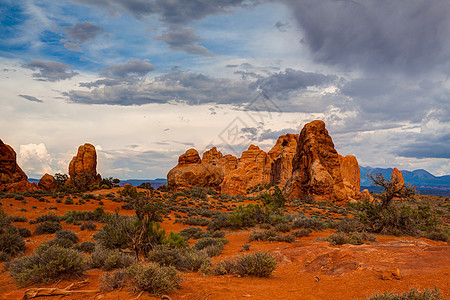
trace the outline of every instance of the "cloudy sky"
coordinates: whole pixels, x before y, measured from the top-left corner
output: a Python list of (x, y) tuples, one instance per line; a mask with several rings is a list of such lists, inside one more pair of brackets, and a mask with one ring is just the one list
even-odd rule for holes
[(94, 144), (98, 150), (100, 174), (124, 179), (164, 177), (185, 150), (193, 147), (202, 152), (213, 145), (224, 153), (238, 155), (252, 143), (268, 151), (281, 134), (299, 132), (305, 123), (317, 119), (325, 120), (340, 155), (354, 154), (362, 166), (393, 167), (409, 170), (424, 168), (436, 175), (450, 174), (450, 2), (446, 0), (176, 0), (0, 0), (0, 138), (16, 150), (20, 164), (29, 177), (39, 178), (44, 173), (67, 172), (67, 167), (78, 146), (86, 142)]

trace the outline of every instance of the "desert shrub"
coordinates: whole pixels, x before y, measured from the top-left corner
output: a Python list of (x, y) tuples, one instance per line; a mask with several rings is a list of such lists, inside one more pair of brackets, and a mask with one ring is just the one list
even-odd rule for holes
[(9, 218), (11, 222), (26, 222), (29, 220), (26, 217), (22, 216), (10, 216), (7, 218)]
[(19, 233), (23, 238), (30, 237), (32, 235), (31, 231), (27, 228), (21, 227), (19, 227), (17, 228)]
[(73, 223), (73, 221), (90, 221), (103, 222), (106, 217), (110, 215), (106, 213), (102, 207), (98, 207), (92, 211), (68, 211), (63, 217), (66, 221), (68, 223)]
[(101, 268), (108, 271), (114, 269), (128, 267), (136, 261), (133, 257), (118, 250), (112, 250), (101, 247), (102, 246), (97, 246), (90, 256), (89, 265), (94, 268)]
[(228, 227), (229, 215), (224, 213), (220, 213), (220, 214), (213, 216), (210, 223), (207, 227), (207, 230), (210, 231), (216, 231), (226, 227)]
[(44, 234), (51, 234), (56, 232), (62, 229), (62, 227), (60, 223), (59, 222), (45, 221), (43, 222), (38, 224), (34, 233), (35, 234), (39, 235)]
[(275, 226), (275, 231), (281, 232), (285, 233), (290, 231), (292, 229), (290, 225), (286, 223), (280, 223)]
[(68, 249), (53, 245), (53, 246), (43, 243), (36, 250), (34, 254), (16, 259), (8, 265), (8, 270), (10, 274), (20, 286), (35, 283), (46, 283), (64, 276), (68, 276), (81, 275), (85, 267), (83, 255), (79, 252), (73, 249)]
[(126, 228), (130, 231), (133, 226), (133, 222), (132, 218), (118, 215), (119, 214), (114, 214), (108, 216), (105, 220), (105, 224), (98, 232), (94, 234), (94, 238), (105, 248), (110, 249), (122, 249), (127, 248), (128, 242), (127, 238), (127, 234), (124, 228)]
[(209, 225), (211, 221), (207, 219), (199, 217), (191, 217), (182, 221), (182, 223), (186, 225), (201, 226), (205, 226)]
[(166, 244), (174, 248), (183, 248), (188, 246), (188, 244), (184, 238), (183, 236), (178, 233), (170, 232), (170, 233), (166, 239), (166, 240), (163, 241), (163, 244)]
[(432, 211), (429, 205), (420, 204), (415, 207), (405, 204), (398, 206), (391, 204), (387, 206), (377, 203), (372, 204), (367, 201), (354, 207), (357, 211), (359, 219), (364, 226), (364, 229), (369, 232), (385, 234), (399, 235), (422, 236), (426, 234), (426, 232), (439, 231), (441, 227), (441, 222), (437, 216)]
[[(46, 221), (53, 222), (59, 222), (64, 219), (63, 218), (54, 214), (55, 213), (48, 213), (50, 214), (45, 214), (37, 217), (34, 223), (41, 223)], [(30, 220), (30, 224), (32, 223)]]
[(292, 234), (297, 237), (304, 237), (309, 236), (312, 232), (312, 230), (308, 228), (303, 228), (299, 230), (293, 232)]
[(90, 221), (89, 221), (82, 223), (80, 227), (80, 230), (87, 230), (91, 231), (96, 230), (97, 226), (94, 222)]
[(295, 241), (295, 237), (292, 235), (281, 235), (277, 232), (273, 230), (266, 230), (262, 232), (253, 232), (253, 233), (249, 235), (248, 240), (249, 242), (256, 241), (269, 241), (286, 242), (290, 243), (294, 241)]
[(258, 204), (249, 204), (246, 206), (240, 205), (233, 213), (228, 216), (228, 220), (225, 227), (229, 227), (234, 229), (238, 229), (246, 227), (251, 227), (257, 224), (265, 223), (269, 222), (269, 216), (267, 212)]
[(177, 269), (185, 271), (190, 271), (195, 272), (199, 270), (204, 266), (208, 266), (211, 265), (211, 260), (206, 251), (202, 250), (200, 251), (192, 249), (191, 249), (184, 251), (180, 261), (179, 261), (177, 265)]
[(231, 274), (236, 273), (236, 264), (235, 260), (223, 260), (215, 265), (212, 269), (211, 272), (212, 275), (227, 275)]
[(166, 245), (159, 245), (155, 247), (154, 246), (153, 250), (148, 253), (147, 259), (150, 261), (156, 262), (163, 266), (173, 266), (178, 267), (178, 266), (182, 259), (183, 253), (183, 251), (179, 249), (170, 247)]
[(207, 247), (212, 245), (217, 246), (221, 246), (223, 249), (223, 247), (227, 242), (228, 244), (228, 240), (221, 238), (216, 238), (206, 237), (208, 238), (203, 238), (196, 242), (193, 246), (193, 248), (197, 250), (201, 250)]
[(267, 210), (272, 211), (278, 210), (285, 207), (285, 204), (286, 200), (282, 192), (278, 186), (275, 186), (275, 187), (272, 193), (268, 192), (263, 194), (260, 196), (264, 206)]
[(6, 262), (10, 261), (11, 257), (8, 253), (1, 251), (0, 252), (0, 263), (2, 262)]
[(74, 203), (73, 199), (69, 196), (67, 196), (65, 202), (64, 200), (64, 204), (69, 205), (75, 204)]
[(267, 252), (257, 252), (249, 254), (245, 254), (236, 258), (235, 263), (235, 272), (243, 277), (248, 275), (260, 277), (269, 277), (275, 269), (277, 264), (274, 258), (270, 256)]
[(2, 228), (0, 226), (0, 252), (6, 253), (10, 256), (14, 256), (19, 253), (25, 251), (25, 243), (22, 236), (20, 234), (18, 229), (13, 226), (9, 225)]
[(314, 217), (309, 217), (302, 215), (295, 215), (293, 220), (292, 227), (295, 228), (309, 228), (313, 229), (318, 230), (326, 229), (327, 226), (325, 222), (323, 222), (320, 218)]
[(57, 232), (56, 233), (56, 238), (62, 239), (66, 239), (71, 241), (74, 244), (78, 243), (79, 239), (78, 237), (73, 231), (69, 230), (61, 230)]
[(126, 184), (123, 189), (119, 191), (119, 192), (121, 196), (126, 197), (128, 196), (132, 198), (132, 199), (136, 199), (137, 198), (139, 194), (136, 188), (136, 187), (131, 186), (130, 184)]
[(378, 293), (374, 295), (364, 298), (367, 300), (445, 300), (445, 298), (441, 295), (439, 290), (436, 288), (432, 290), (426, 289), (423, 291), (412, 289), (407, 292), (401, 294), (393, 292), (383, 293)]
[(15, 198), (13, 199), (17, 200), (22, 201), (20, 200), (25, 200), (25, 197), (22, 195), (17, 195), (13, 197)]
[(110, 273), (103, 273), (100, 277), (100, 287), (102, 291), (106, 292), (110, 292), (116, 289), (122, 288), (126, 285), (128, 277), (129, 277), (128, 271), (125, 269), (117, 269)]
[(135, 291), (146, 291), (153, 295), (160, 295), (167, 292), (171, 291), (179, 286), (181, 282), (181, 275), (178, 274), (175, 268), (171, 267), (160, 266), (159, 264), (152, 262), (146, 265), (131, 265), (128, 269), (129, 278), (133, 286)]
[(349, 244), (359, 245), (363, 244), (363, 241), (374, 241), (376, 240), (374, 236), (365, 232), (359, 233), (361, 232), (352, 232), (350, 233), (339, 232), (332, 234), (325, 238), (324, 240), (326, 240), (330, 242), (334, 245), (338, 245)]
[(348, 233), (357, 231), (358, 232), (363, 231), (364, 229), (364, 225), (360, 222), (358, 218), (354, 218), (352, 219), (345, 219), (338, 222), (337, 227), (338, 231)]
[(206, 189), (202, 187), (193, 187), (189, 190), (185, 192), (189, 194), (192, 199), (201, 200), (206, 200), (207, 196), (207, 189)]
[(448, 229), (444, 228), (440, 228), (438, 227), (426, 232), (425, 237), (432, 240), (448, 242), (450, 239), (450, 233)]
[(96, 244), (93, 242), (89, 241), (85, 241), (78, 246), (79, 250), (87, 253), (91, 253), (95, 251)]

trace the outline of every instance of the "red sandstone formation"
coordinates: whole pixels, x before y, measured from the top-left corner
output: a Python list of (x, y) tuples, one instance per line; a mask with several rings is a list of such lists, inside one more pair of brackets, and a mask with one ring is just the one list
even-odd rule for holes
[(354, 199), (358, 199), (360, 196), (360, 170), (358, 162), (355, 156), (351, 155), (343, 156), (339, 155), (341, 173), (344, 181), (344, 185), (350, 198)]
[(0, 191), (9, 192), (21, 192), (29, 190), (30, 191), (37, 190), (37, 186), (27, 181), (27, 176), (19, 166), (16, 160), (16, 154), (13, 148), (8, 145), (4, 144), (2, 140), (0, 140)]
[[(221, 167), (210, 164), (202, 164), (198, 152), (194, 149), (188, 149), (186, 153), (180, 156), (176, 167), (169, 171), (167, 177), (168, 181), (168, 185), (177, 190), (190, 188), (194, 186), (211, 187), (217, 190), (220, 190), (220, 185), (224, 177), (224, 173)], [(221, 157), (222, 154), (219, 152)]]
[(238, 195), (245, 194), (248, 187), (252, 187), (258, 184), (270, 183), (270, 175), (272, 159), (268, 156), (268, 154), (255, 145), (250, 145), (249, 149), (242, 153), (241, 157), (238, 161), (236, 168), (227, 173), (223, 182), (221, 190), (223, 194)]
[(244, 195), (247, 189), (259, 184), (275, 183), (282, 189), (286, 187), (285, 193), (290, 198), (301, 198), (307, 195), (314, 196), (318, 201), (322, 200), (334, 202), (338, 205), (343, 205), (352, 199), (360, 199), (360, 172), (358, 163), (355, 157), (350, 155), (345, 157), (338, 155), (333, 143), (322, 121), (315, 121), (305, 125), (300, 135), (288, 134), (280, 136), (275, 146), (267, 153), (253, 144), (238, 158), (231, 155), (223, 155), (216, 147), (204, 152), (202, 160), (195, 149), (190, 149), (180, 156), (178, 165), (168, 173), (168, 184), (178, 190), (195, 186), (213, 187), (224, 194), (237, 195)]
[(40, 189), (47, 190), (51, 190), (55, 188), (55, 180), (53, 176), (47, 173), (43, 175), (38, 184), (38, 186)]
[(293, 159), (296, 153), (299, 136), (298, 134), (287, 134), (279, 137), (277, 141), (275, 146), (267, 153), (272, 159), (273, 161), (271, 165), (271, 175), (270, 182), (278, 185), (282, 189), (285, 185), (292, 175), (292, 165)]
[(341, 206), (349, 202), (349, 198), (344, 183), (338, 154), (334, 147), (333, 142), (325, 127), (325, 122), (317, 120), (305, 125), (300, 134), (296, 155), (293, 164), (293, 175), (287, 183), (285, 192), (288, 197), (300, 199), (308, 195), (312, 195), (318, 201), (329, 201)]
[(94, 146), (88, 143), (84, 143), (86, 144), (79, 146), (78, 151), (76, 156), (74, 156), (69, 165), (69, 175), (71, 179), (75, 178), (80, 175), (89, 174), (93, 177), (91, 184), (97, 182), (101, 180), (100, 174), (97, 174), (97, 154)]
[(401, 171), (396, 168), (394, 168), (392, 174), (391, 178), (391, 182), (395, 183), (396, 186), (400, 187), (400, 188), (404, 186), (405, 184)]

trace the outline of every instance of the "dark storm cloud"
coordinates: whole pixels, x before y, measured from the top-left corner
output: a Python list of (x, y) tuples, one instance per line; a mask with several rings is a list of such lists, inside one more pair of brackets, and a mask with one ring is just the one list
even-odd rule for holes
[(86, 22), (80, 23), (78, 23), (71, 27), (63, 27), (63, 28), (67, 35), (70, 40), (76, 41), (80, 43), (84, 43), (86, 41), (91, 39), (95, 39), (98, 35), (98, 34), (104, 30), (103, 27), (84, 21)]
[(450, 2), (446, 0), (401, 0), (397, 1), (383, 0), (372, 1), (350, 0), (326, 0), (322, 1), (312, 0), (281, 0), (292, 10), (297, 23), (304, 33), (303, 43), (307, 45), (316, 61), (331, 65), (339, 65), (350, 69), (355, 68), (369, 70), (397, 70), (413, 73), (432, 69), (437, 65), (449, 61), (450, 11)]
[(450, 159), (450, 134), (442, 135), (431, 135), (417, 134), (415, 142), (403, 144), (401, 148), (396, 154), (400, 156), (407, 157), (422, 159), (423, 158), (445, 158)]
[[(195, 73), (176, 72), (159, 76), (154, 78), (153, 82), (144, 82), (122, 83), (114, 85), (95, 88), (90, 91), (80, 91), (74, 90), (64, 94), (71, 102), (93, 104), (124, 105), (141, 105), (149, 103), (163, 103), (184, 102), (190, 105), (195, 105), (208, 103), (229, 104), (239, 104), (250, 101), (252, 92), (248, 87), (248, 83), (241, 81), (234, 81), (229, 79), (217, 78)], [(85, 87), (90, 83), (84, 83)]]
[(289, 69), (285, 70), (271, 75), (267, 77), (258, 80), (251, 86), (258, 87), (268, 94), (272, 95), (281, 93), (285, 94), (292, 91), (296, 91), (300, 90), (305, 89), (310, 86), (321, 86), (326, 84), (330, 84), (338, 79), (338, 77), (333, 75), (327, 75), (319, 73), (304, 72), (299, 70)]
[(113, 78), (123, 78), (139, 76), (140, 77), (144, 76), (151, 71), (155, 70), (155, 67), (151, 63), (137, 59), (130, 59), (124, 64), (115, 64), (103, 69), (100, 75), (104, 77)]
[(202, 39), (196, 34), (192, 28), (182, 27), (175, 28), (170, 28), (172, 29), (154, 39), (159, 40), (166, 42), (171, 50), (177, 51), (181, 51), (192, 55), (213, 56), (213, 54), (206, 48), (195, 43), (202, 41)]
[(69, 79), (78, 74), (73, 71), (69, 71), (69, 67), (67, 64), (56, 62), (48, 61), (34, 60), (29, 63), (24, 65), (23, 67), (33, 70), (38, 70), (38, 72), (31, 75), (41, 81), (48, 81), (53, 82), (62, 80)]
[(249, 7), (257, 4), (260, 1), (254, 0), (173, 0), (169, 1), (165, 0), (157, 0), (153, 1), (143, 0), (99, 0), (95, 1), (87, 0), (70, 0), (74, 2), (101, 7), (113, 12), (123, 12), (128, 13), (137, 18), (141, 18), (153, 14), (158, 14), (163, 22), (170, 24), (186, 24), (192, 21), (201, 19), (211, 15), (226, 13), (230, 13), (232, 8), (237, 7)]
[(43, 103), (43, 101), (33, 96), (19, 94), (18, 96), (23, 98), (29, 101), (41, 103)]

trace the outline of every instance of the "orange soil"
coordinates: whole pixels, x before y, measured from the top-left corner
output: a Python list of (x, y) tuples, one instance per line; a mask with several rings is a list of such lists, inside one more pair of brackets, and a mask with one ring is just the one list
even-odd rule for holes
[[(278, 261), (277, 268), (271, 278), (240, 277), (231, 275), (221, 276), (205, 276), (200, 273), (183, 273), (183, 280), (181, 288), (168, 294), (173, 299), (333, 299), (349, 299), (362, 298), (380, 292), (394, 291), (403, 292), (413, 288), (426, 289), (439, 288), (443, 297), (450, 297), (450, 248), (447, 243), (432, 241), (421, 238), (377, 236), (377, 242), (358, 246), (351, 245), (333, 246), (328, 242), (314, 241), (315, 237), (327, 237), (334, 230), (316, 231), (310, 237), (297, 238), (294, 243), (268, 242), (251, 242), (250, 251), (269, 251)], [(41, 202), (27, 196), (25, 204), (13, 199), (2, 199), (4, 211), (9, 215), (24, 216), (30, 220), (46, 213), (53, 212), (58, 215), (63, 215), (69, 210), (92, 210), (99, 206), (97, 201), (80, 205), (57, 204), (53, 198), (46, 197), (51, 203)], [(237, 231), (227, 231), (226, 237), (230, 242), (226, 245), (221, 255), (213, 259), (214, 263), (241, 254), (242, 245), (248, 242), (247, 238), (253, 229)], [(21, 299), (27, 288), (19, 288), (6, 272), (1, 272), (0, 277), (0, 299)], [(81, 289), (99, 289), (99, 276), (104, 271), (97, 269), (85, 271), (83, 278), (75, 278), (48, 285), (35, 285), (31, 287), (53, 287), (64, 288), (72, 282), (87, 279), (89, 283)], [(75, 294), (64, 299), (131, 299), (135, 297), (124, 290), (103, 294)], [(26, 240), (26, 254), (30, 254), (40, 243), (54, 238), (54, 234), (48, 235), (34, 235)], [(81, 242), (92, 241), (93, 231), (81, 231), (79, 226), (71, 225), (62, 222), (64, 229), (72, 229), (79, 237)], [(132, 211), (120, 209), (121, 204), (104, 198), (104, 210), (112, 213), (119, 208), (121, 214), (131, 215)], [(168, 231), (178, 231), (189, 226), (173, 223), (174, 217), (171, 213), (171, 221), (166, 220), (161, 226)], [(33, 233), (35, 226), (28, 223), (13, 223), (19, 227), (28, 227)], [(145, 293), (138, 299), (159, 299)], [(398, 270), (402, 277), (396, 280), (394, 275)], [(41, 297), (38, 299), (57, 299), (61, 296), (54, 297)], [(105, 194), (112, 191), (108, 190), (96, 192)], [(47, 210), (57, 205), (58, 210)], [(22, 212), (22, 207), (28, 211)], [(39, 209), (32, 209), (33, 205)]]

